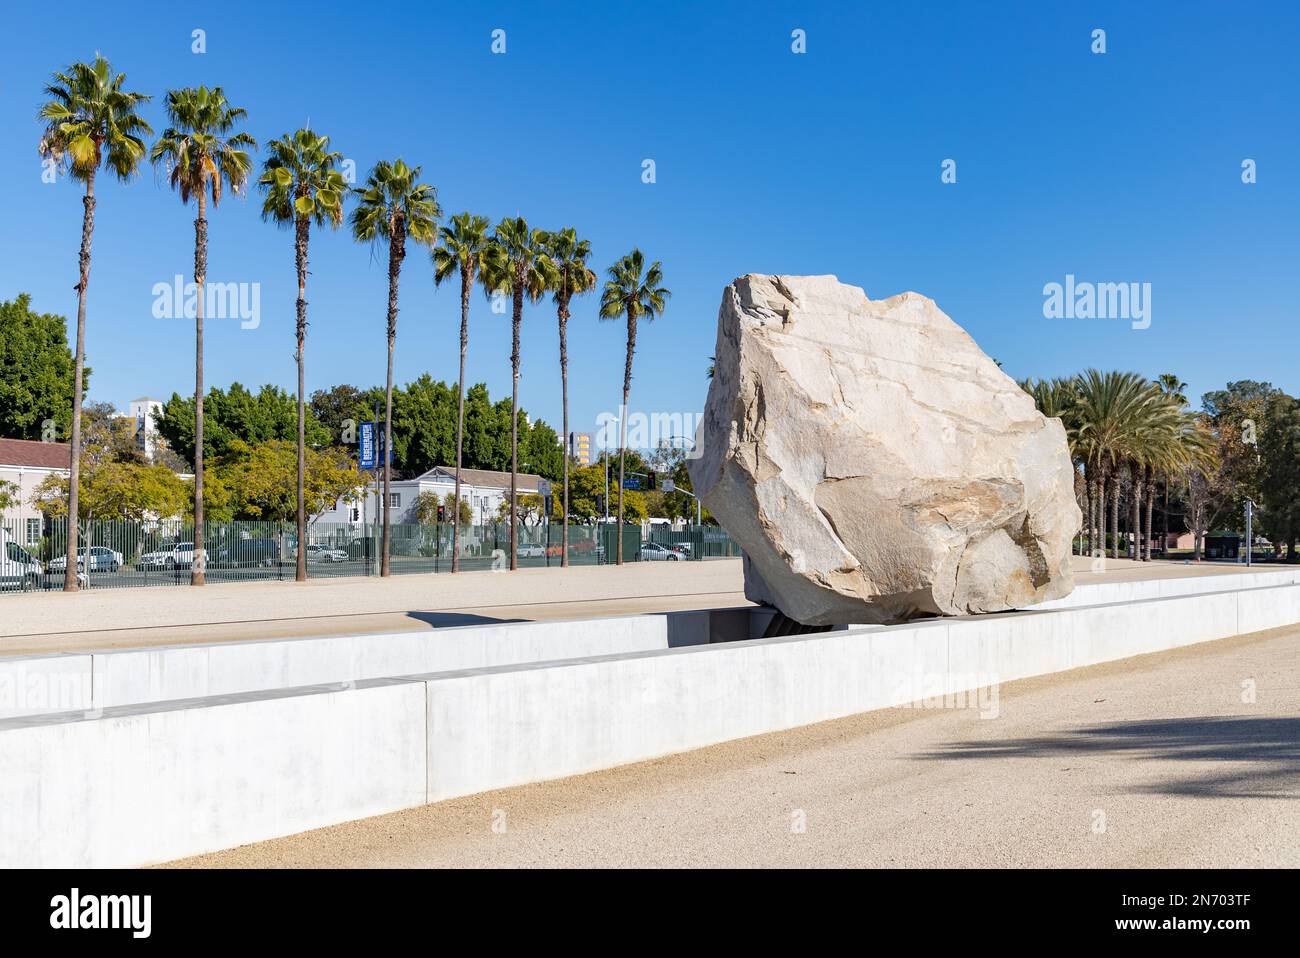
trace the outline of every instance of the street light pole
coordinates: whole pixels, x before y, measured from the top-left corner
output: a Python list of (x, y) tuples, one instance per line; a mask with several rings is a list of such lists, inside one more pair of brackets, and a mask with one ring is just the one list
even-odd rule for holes
[(1253, 542), (1253, 534), (1252, 523), (1254, 502), (1248, 497), (1245, 502), (1246, 514), (1246, 554), (1245, 563), (1248, 567), (1252, 564)]

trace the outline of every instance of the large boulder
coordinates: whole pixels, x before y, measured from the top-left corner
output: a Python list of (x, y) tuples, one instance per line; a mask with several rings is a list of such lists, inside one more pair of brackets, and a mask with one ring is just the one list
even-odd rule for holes
[(744, 551), (747, 596), (774, 605), (792, 619), (810, 625), (893, 622), (928, 614), (964, 614), (1016, 609), (1071, 592), (1070, 544), (1082, 518), (1074, 496), (1074, 472), (1061, 421), (1041, 416), (1032, 400), (931, 299), (912, 292), (877, 301), (832, 276), (746, 276), (726, 287), (720, 312), (714, 373), (690, 471), (695, 491)]

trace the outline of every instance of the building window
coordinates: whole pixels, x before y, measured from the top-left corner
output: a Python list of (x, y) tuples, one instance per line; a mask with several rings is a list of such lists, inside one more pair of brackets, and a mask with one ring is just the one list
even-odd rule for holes
[(41, 522), (40, 518), (26, 518), (26, 544), (31, 545), (39, 545), (41, 537)]
[(389, 496), (389, 508), (400, 508), (401, 504), (401, 494), (397, 492), (392, 492)]

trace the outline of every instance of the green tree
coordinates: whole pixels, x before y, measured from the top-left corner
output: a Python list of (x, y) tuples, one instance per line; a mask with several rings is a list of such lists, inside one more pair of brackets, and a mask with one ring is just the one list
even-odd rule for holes
[(1300, 402), (1288, 395), (1279, 393), (1271, 400), (1268, 415), (1269, 428), (1258, 438), (1261, 463), (1259, 479), (1262, 530), (1276, 546), (1286, 543), (1288, 559), (1295, 561), (1297, 557), (1297, 542), (1300, 538)]
[[(559, 337), (562, 392), (562, 435), (564, 443), (561, 516), (569, 514), (569, 457), (566, 450), (569, 432), (567, 326), (570, 315), (570, 304), (573, 297), (590, 291), (596, 285), (597, 277), (587, 264), (591, 251), (590, 241), (578, 238), (575, 228), (567, 228), (558, 232), (545, 234), (546, 255), (550, 262), (551, 290), (557, 313)], [(569, 566), (569, 532), (567, 520), (562, 526), (561, 567)]]
[[(0, 436), (38, 441), (49, 437), (44, 434), (43, 422), (53, 420), (59, 437), (69, 435), (73, 405), (74, 358), (67, 341), (66, 322), (63, 316), (36, 313), (30, 309), (30, 295), (20, 293), (15, 300), (0, 302)], [(90, 369), (83, 364), (82, 382), (88, 381)]]
[(607, 281), (602, 294), (599, 314), (601, 319), (612, 320), (625, 316), (627, 331), (623, 399), (620, 416), (620, 459), (618, 493), (618, 541), (616, 564), (623, 564), (622, 531), (625, 510), (623, 483), (625, 474), (628, 407), (638, 322), (642, 318), (651, 321), (663, 313), (672, 292), (661, 285), (663, 277), (660, 261), (653, 261), (647, 270), (642, 252), (636, 248), (609, 268)]
[[(297, 446), (293, 441), (275, 440), (254, 445), (235, 440), (226, 453), (215, 461), (213, 471), (228, 492), (230, 514), (234, 519), (285, 522), (294, 521), (297, 513), (296, 477), (297, 469)], [(305, 458), (304, 490), (306, 507), (311, 523), (339, 501), (356, 501), (367, 480), (344, 450), (334, 447), (319, 450), (307, 448)]]
[(329, 435), (329, 444), (351, 446), (357, 443), (357, 427), (360, 422), (373, 420), (384, 391), (378, 387), (372, 387), (364, 391), (346, 383), (313, 392), (310, 401), (311, 413)]
[[(355, 190), (359, 201), (350, 218), (354, 238), (359, 242), (375, 244), (385, 240), (388, 245), (387, 374), (385, 396), (385, 419), (384, 450), (394, 450), (392, 426), (393, 358), (396, 335), (401, 264), (405, 256), (407, 239), (427, 247), (436, 241), (438, 219), (441, 215), (435, 187), (419, 182), (421, 167), (408, 167), (400, 158), (392, 162), (380, 161), (371, 169), (365, 187)], [(386, 455), (383, 467), (383, 534), (381, 576), (390, 575), (390, 499), (391, 465)]]
[[(451, 225), (440, 229), (440, 241), (433, 251), (435, 271), (435, 284), (439, 285), (454, 276), (460, 278), (460, 307), (461, 311), (459, 376), (458, 383), (455, 467), (455, 497), (459, 500), (461, 489), (461, 473), (463, 458), (465, 415), (465, 370), (468, 341), (468, 325), (470, 294), (475, 281), (482, 275), (487, 247), (489, 220), (485, 217), (464, 212), (451, 218)], [(452, 557), (451, 572), (458, 572), (460, 559), (459, 526), (453, 528)]]
[[(226, 390), (216, 387), (210, 389), (205, 399), (204, 458), (226, 455), (234, 441), (255, 444), (274, 440), (295, 441), (297, 428), (297, 409), (294, 397), (279, 387), (269, 384), (263, 385), (255, 394), (236, 381)], [(186, 462), (195, 462), (195, 441), (196, 412), (193, 398), (174, 395), (164, 403), (156, 423), (159, 433)], [(314, 449), (331, 445), (333, 440), (330, 430), (317, 419), (314, 408), (306, 413), (305, 429), (306, 445)]]
[[(336, 167), (342, 159), (341, 153), (330, 151), (328, 137), (315, 133), (308, 126), (269, 143), (269, 152), (259, 184), (265, 192), (262, 217), (294, 231), (295, 261), (298, 293), (296, 303), (297, 420), (296, 521), (298, 542), (306, 542), (306, 513), (304, 495), (306, 448), (305, 343), (307, 327), (306, 284), (311, 226), (337, 228), (343, 221), (343, 198), (348, 189), (344, 176)], [(307, 576), (306, 551), (299, 548), (296, 565), (296, 581), (305, 581)]]
[[(489, 291), (512, 295), (512, 355), (511, 452), (511, 509), (517, 512), (518, 440), (518, 389), (521, 363), (520, 338), (524, 297), (535, 303), (550, 285), (543, 231), (530, 228), (524, 217), (503, 219), (497, 226), (485, 257), (485, 286)], [(509, 561), (511, 571), (518, 569), (516, 523), (512, 522), (509, 531)]]
[(203, 549), (204, 410), (203, 321), (208, 248), (206, 206), (209, 195), (215, 210), (227, 188), (237, 194), (245, 188), (253, 165), (248, 151), (256, 147), (256, 142), (247, 132), (231, 132), (246, 116), (246, 110), (231, 105), (221, 87), (202, 87), (168, 91), (165, 103), (170, 124), (150, 150), (151, 161), (165, 170), (170, 184), (186, 206), (192, 197), (196, 200), (194, 278), (196, 293), (195, 433), (194, 542), (195, 560), (191, 572), (191, 585), (204, 585)]
[[(77, 325), (70, 419), (70, 472), (68, 512), (79, 515), (81, 426), (81, 410), (85, 387), (84, 374), (86, 303), (91, 263), (91, 244), (96, 206), (95, 181), (101, 166), (125, 183), (134, 177), (145, 154), (144, 137), (153, 131), (136, 110), (149, 96), (124, 90), (125, 73), (114, 73), (108, 60), (97, 54), (93, 63), (75, 62), (64, 72), (55, 73), (43, 92), (50, 99), (40, 108), (39, 117), (45, 124), (38, 151), (84, 185), (83, 212), (79, 265)], [(67, 569), (74, 569), (79, 540), (69, 535), (66, 555)], [(75, 592), (79, 587), (75, 576), (65, 576), (64, 591)]]

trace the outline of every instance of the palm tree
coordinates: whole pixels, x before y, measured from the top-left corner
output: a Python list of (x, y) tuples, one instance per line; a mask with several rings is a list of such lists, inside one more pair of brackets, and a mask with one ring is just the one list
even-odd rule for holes
[[(1176, 374), (1166, 373), (1157, 377), (1156, 386), (1182, 411), (1189, 403), (1185, 393), (1187, 386)], [(1184, 462), (1171, 462), (1172, 471), (1168, 471), (1163, 474), (1163, 495), (1164, 499), (1162, 553), (1166, 550), (1169, 537), (1169, 520), (1170, 498), (1169, 492), (1171, 477), (1180, 473)]]
[[(46, 123), (38, 147), (40, 154), (84, 184), (82, 233), (80, 251), (73, 398), (70, 440), (69, 521), (64, 568), (75, 571), (77, 561), (82, 407), (84, 386), (86, 302), (91, 260), (91, 244), (96, 206), (95, 181), (101, 165), (125, 183), (135, 175), (147, 150), (142, 136), (153, 133), (151, 127), (134, 111), (151, 97), (123, 90), (125, 74), (113, 72), (109, 61), (97, 54), (93, 64), (77, 63), (54, 75), (44, 91), (50, 99), (40, 108), (39, 118)], [(65, 575), (64, 591), (78, 592), (79, 584), (75, 574)]]
[[(1029, 378), (1019, 382), (1022, 389), (1033, 398), (1038, 411), (1047, 418), (1060, 418), (1066, 434), (1067, 446), (1076, 474), (1076, 483), (1082, 482), (1082, 505), (1086, 505), (1086, 529), (1088, 537), (1092, 535), (1091, 523), (1093, 502), (1088, 477), (1088, 458), (1084, 451), (1085, 442), (1080, 436), (1078, 384), (1076, 378), (1054, 378), (1050, 380), (1036, 380)], [(1081, 553), (1084, 546), (1084, 537), (1081, 529), (1080, 544)]]
[(349, 217), (354, 237), (359, 242), (375, 243), (381, 240), (388, 241), (387, 373), (383, 461), (383, 536), (380, 576), (388, 576), (390, 572), (390, 500), (392, 429), (393, 365), (398, 307), (400, 272), (408, 238), (417, 243), (431, 246), (437, 239), (437, 221), (442, 212), (437, 202), (436, 190), (432, 185), (419, 183), (420, 167), (409, 167), (400, 158), (392, 162), (380, 161), (369, 172), (365, 186), (355, 189), (360, 202)]
[(1112, 558), (1118, 558), (1119, 480), (1121, 467), (1131, 460), (1135, 437), (1153, 396), (1149, 383), (1136, 373), (1106, 372), (1090, 369), (1078, 376), (1078, 441), (1087, 463), (1096, 470), (1097, 476), (1092, 485), (1100, 513), (1100, 541), (1104, 551), (1106, 536), (1105, 504), (1109, 499)]
[[(572, 297), (590, 291), (597, 282), (596, 274), (586, 265), (591, 253), (590, 241), (578, 239), (575, 228), (567, 228), (558, 232), (547, 234), (545, 240), (548, 259), (552, 268), (552, 291), (557, 313), (560, 344), (560, 358), (562, 385), (562, 440), (567, 446), (569, 433), (567, 362), (567, 323), (570, 317), (569, 305)], [(563, 458), (562, 527), (562, 567), (569, 566), (569, 474), (570, 458), (567, 447)]]
[(518, 464), (518, 387), (520, 372), (520, 336), (524, 296), (535, 303), (552, 284), (542, 230), (530, 229), (522, 216), (503, 220), (496, 227), (485, 258), (487, 285), (490, 291), (511, 294), (513, 303), (512, 380), (510, 528), (509, 532), (510, 570), (517, 570), (517, 486)]
[(460, 559), (459, 540), (459, 504), (461, 500), (461, 473), (463, 454), (465, 389), (465, 371), (468, 337), (469, 300), (473, 283), (482, 275), (487, 244), (488, 218), (464, 212), (451, 218), (451, 225), (440, 228), (440, 241), (433, 251), (436, 285), (440, 285), (454, 275), (459, 275), (461, 288), (460, 364), (459, 374), (452, 554), (452, 573), (458, 572)]
[(191, 572), (191, 585), (205, 584), (204, 535), (204, 456), (203, 435), (204, 413), (203, 321), (207, 259), (207, 228), (206, 205), (209, 194), (215, 209), (227, 187), (237, 194), (245, 188), (253, 165), (248, 151), (257, 147), (254, 138), (244, 131), (231, 134), (237, 124), (246, 117), (246, 110), (231, 105), (221, 87), (202, 87), (168, 91), (165, 102), (170, 125), (151, 148), (150, 161), (165, 168), (171, 187), (178, 192), (183, 204), (196, 199), (194, 281), (196, 289), (196, 375), (195, 398), (194, 563)]
[(271, 142), (259, 184), (266, 193), (262, 211), (263, 218), (285, 228), (293, 226), (295, 241), (295, 260), (298, 287), (296, 335), (296, 354), (298, 381), (297, 464), (297, 581), (306, 581), (305, 440), (305, 339), (307, 328), (307, 301), (305, 296), (310, 231), (312, 224), (337, 228), (343, 221), (343, 199), (348, 189), (343, 174), (335, 168), (342, 158), (341, 153), (329, 151), (329, 138), (304, 128)]
[(663, 280), (661, 263), (655, 260), (647, 270), (642, 252), (635, 248), (607, 270), (608, 278), (602, 294), (599, 314), (601, 319), (613, 320), (625, 315), (627, 327), (623, 398), (620, 421), (620, 452), (618, 498), (618, 523), (617, 564), (623, 564), (622, 538), (624, 514), (623, 486), (625, 474), (627, 415), (638, 319), (643, 316), (651, 321), (663, 312), (671, 292), (660, 285)]

